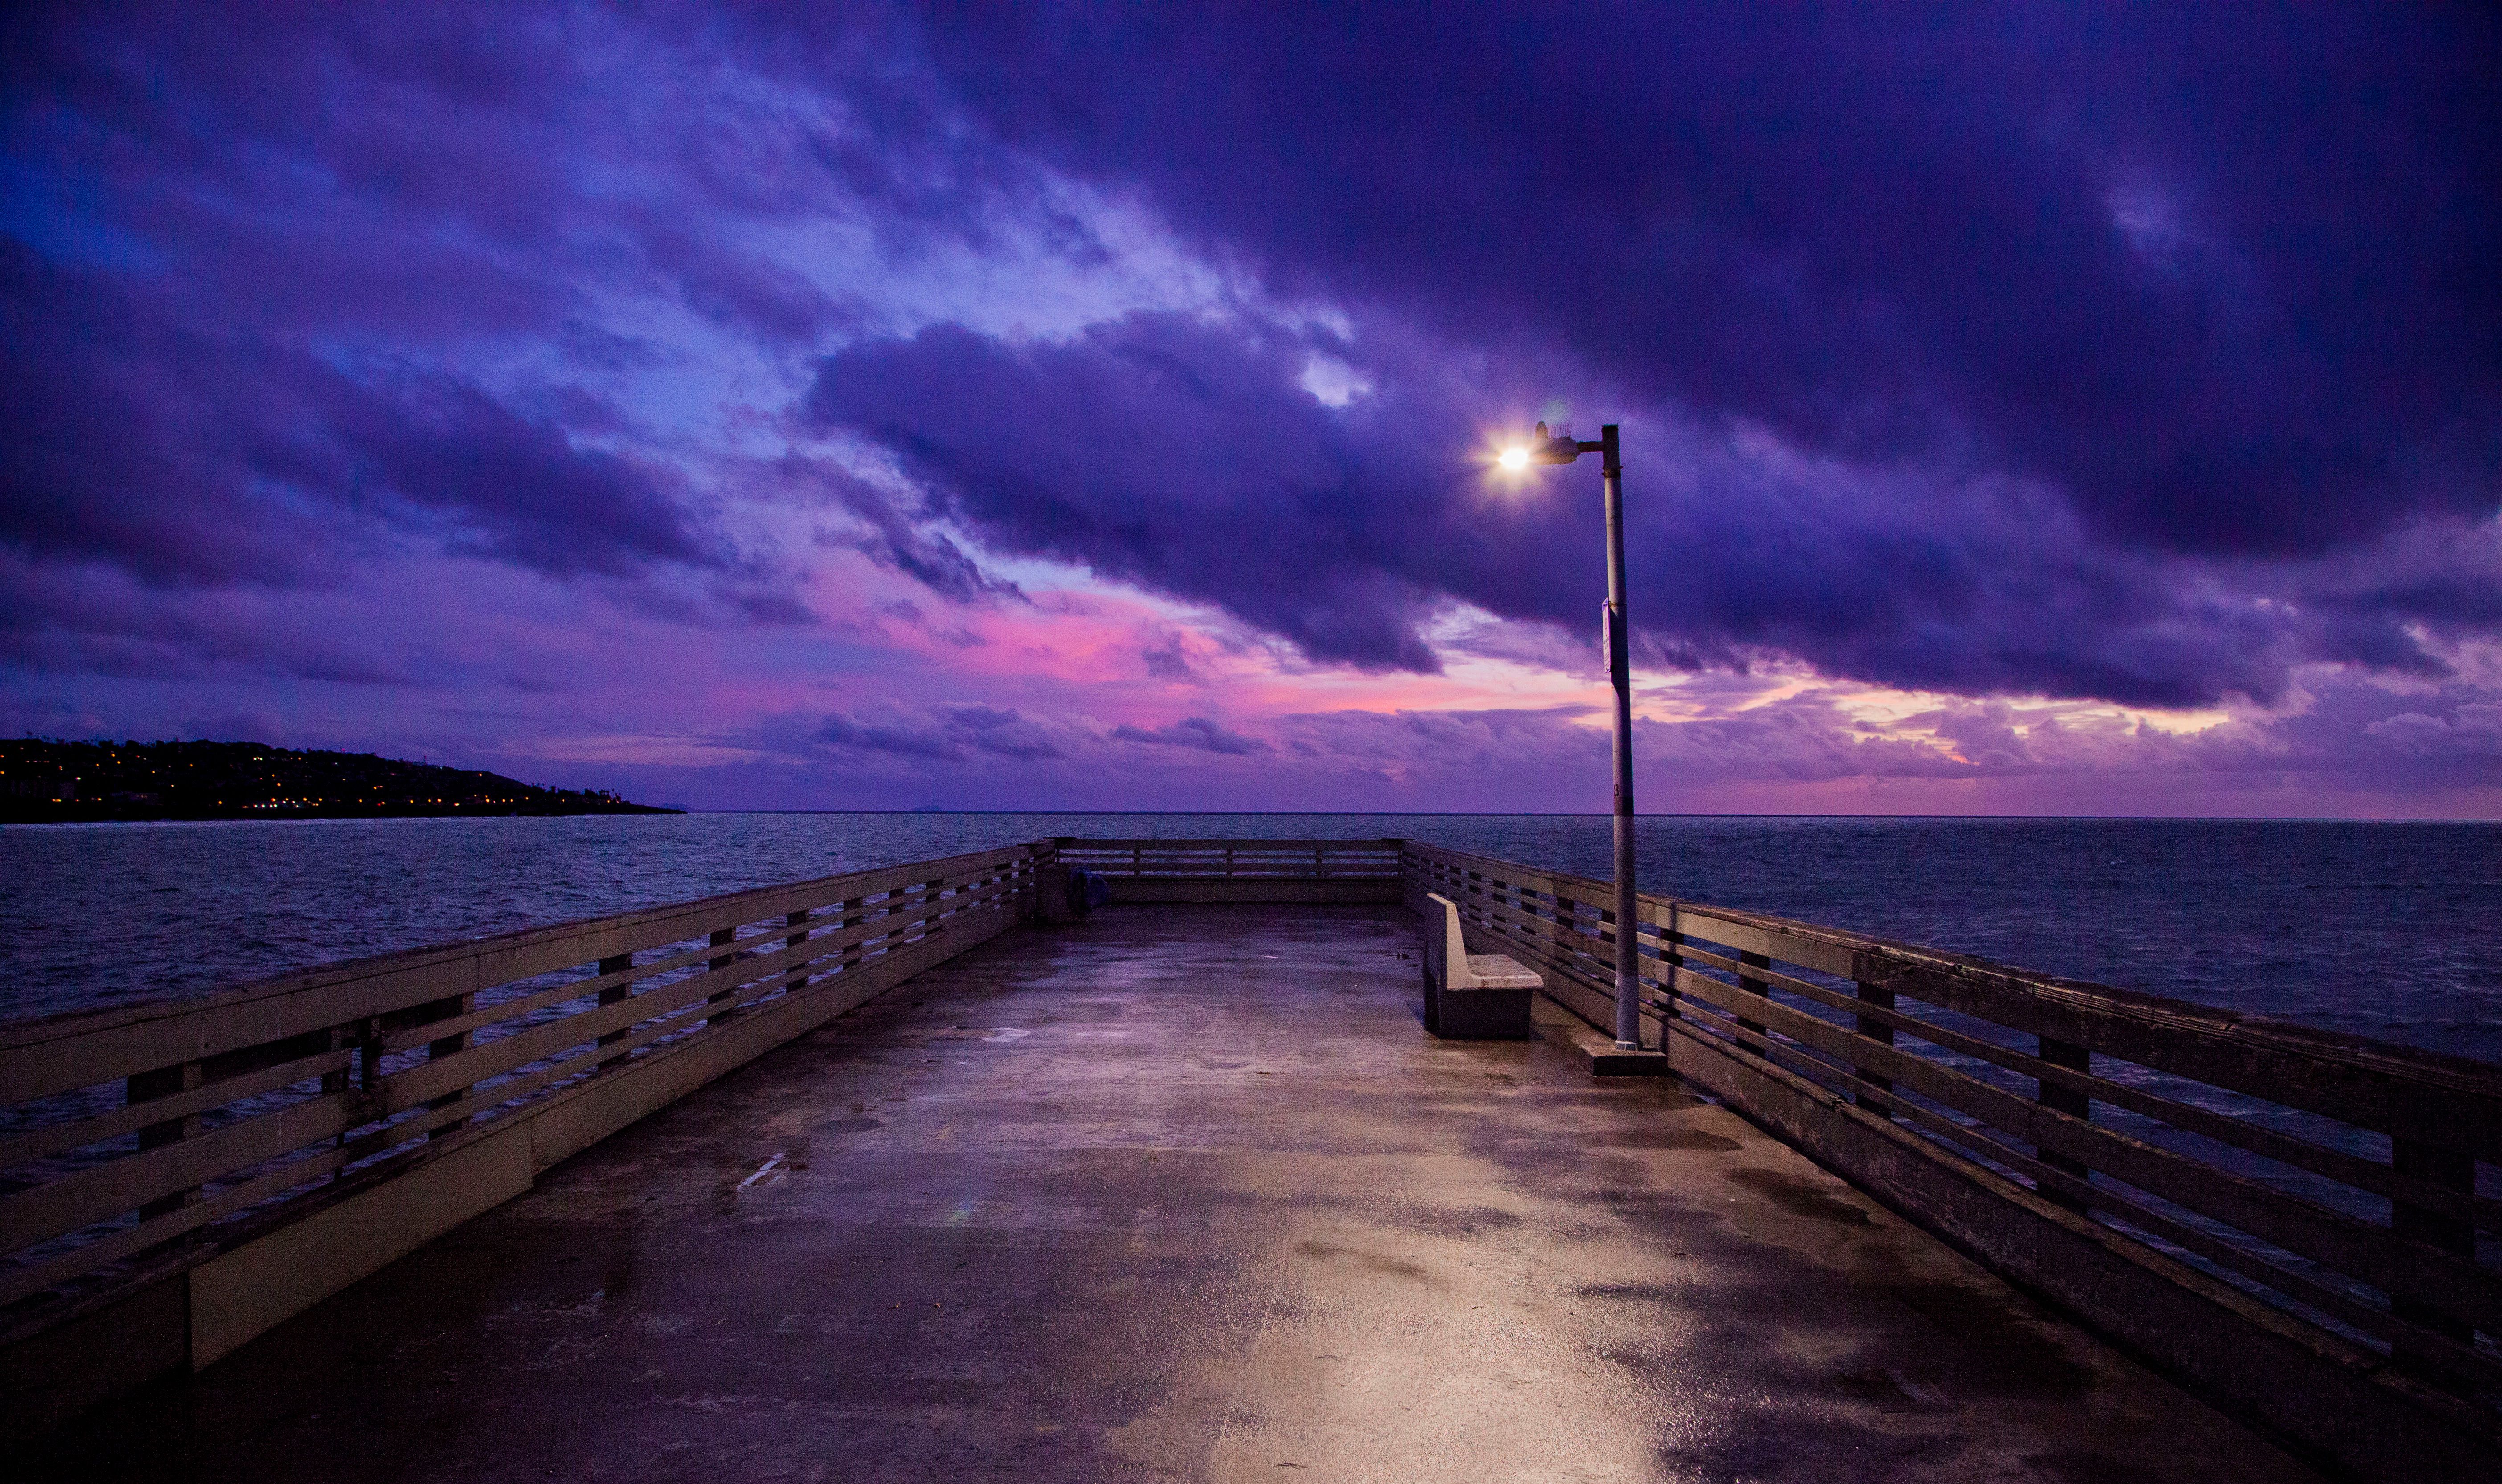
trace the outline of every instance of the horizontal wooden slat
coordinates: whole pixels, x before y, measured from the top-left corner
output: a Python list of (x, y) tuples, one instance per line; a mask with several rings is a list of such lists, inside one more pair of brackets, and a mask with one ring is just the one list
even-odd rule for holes
[(350, 1161), (347, 1150), (326, 1149), (231, 1187), (209, 1193), (201, 1201), (179, 1207), (128, 1229), (107, 1234), (39, 1264), (0, 1273), (0, 1307), (61, 1284), (200, 1229), (294, 1187), (324, 1176)]
[[(1974, 960), (1762, 917), (1644, 897), (1642, 969), (1659, 985), (1644, 1009), (1661, 1024), (1725, 1043), (1728, 1054), (1795, 1057), (1838, 1093), (1889, 1099), (1851, 1075), (1856, 1067), (1980, 1121), (1972, 1136), (2054, 1177), (2045, 1183), (2074, 1197), (2064, 1180), (2154, 1229), (2173, 1218), (2036, 1159), (2045, 1150), (2381, 1290), (2441, 1296), (2441, 1307), (2487, 1331), (2502, 1329), (2502, 1279), (2479, 1265), (2182, 1152), (2159, 1147), (1860, 1032), (1875, 1024), (2008, 1071), (2312, 1173), (2357, 1192), (2496, 1229), (2502, 1202), (2401, 1174), (2389, 1165), (2013, 1049), (1914, 1013), (1913, 1000), (2014, 1030), (2083, 1046), (2120, 1062), (2350, 1124), (2417, 1134), (2442, 1147), (2480, 1149), (2502, 1081), (2494, 1067), (2262, 1023), (2160, 998), (2033, 975)], [(1405, 859), (1411, 880), (1452, 895), (1471, 924), (1562, 979), (1550, 987), (1603, 1014), (1611, 991), (1610, 931), (1589, 917), (1610, 895), (1604, 884), (1411, 845)], [(2236, 1269), (2274, 1269), (2288, 1296), (2339, 1314), (2335, 1295), (2248, 1250), (2232, 1248)], [(1897, 1006), (1875, 1005), (1846, 989), (1737, 958), (1741, 953), (1895, 991)], [(1740, 977), (1836, 1013), (1830, 1020), (1729, 982)], [(1739, 1020), (1765, 1025), (1774, 1036), (1740, 1031)], [(2206, 1248), (2231, 1245), (2197, 1232)]]
[[(1394, 882), (1400, 878), (1401, 858), (1397, 841), (1191, 840), (1109, 841), (1087, 839), (1056, 842), (1056, 859), (1064, 865), (1088, 869), (1111, 881), (1166, 884), (1216, 883)], [(1218, 892), (1207, 900), (1232, 899)]]
[(1395, 858), (1401, 854), (1403, 842), (1396, 839), (1322, 839), (1203, 838), (1177, 839), (1083, 837), (1057, 841), (1057, 849), (1065, 860), (1069, 854), (1113, 851), (1191, 850), (1195, 851), (1256, 850), (1375, 854)]
[(982, 893), (951, 897), (917, 914), (902, 913), (793, 947), (777, 949), (607, 1004), (534, 1026), (418, 1063), (384, 1079), (385, 1115), (450, 1094), (502, 1072), (594, 1040), (599, 1036), (698, 1004), (723, 992), (756, 981), (777, 981), (797, 966), (822, 961), (855, 945), (870, 928), (885, 928), (874, 937), (911, 936), (914, 928), (936, 932), (965, 908), (995, 901), (1011, 891), (1004, 883)]
[(1239, 859), (1300, 860), (1305, 861), (1344, 859), (1398, 860), (1400, 852), (1384, 848), (1281, 844), (1210, 844), (1175, 843), (1157, 846), (1132, 847), (1063, 847), (1059, 853), (1061, 860), (1098, 855), (1147, 859), (1180, 857), (1202, 858), (1231, 856)]
[[(1644, 897), (1641, 916), (1657, 926), (1884, 988), (2033, 1034), (2046, 1035), (2168, 1073), (2502, 1164), (2502, 1069), (2467, 1060), (2326, 1033), (2130, 991), (2031, 974), (1982, 960), (1761, 915)], [(1537, 885), (1540, 890), (1596, 899), (1607, 889), (1598, 881), (1508, 867), (1505, 863), (1410, 843), (1410, 856), (1453, 869)]]
[(2038, 1147), (2067, 1156), (2151, 1194), (2363, 1279), (2384, 1290), (2421, 1289), (2440, 1292), (2478, 1327), (2502, 1333), (2502, 1280), (2464, 1262), (2235, 1174), (2106, 1129), (1904, 1051), (1882, 1045), (1788, 1006), (1689, 971), (1678, 971), (1679, 992), (1768, 1027), (1817, 1050), (1852, 1062), (1925, 1096), (2000, 1128)]
[(1299, 865), (1307, 869), (1318, 863), (1360, 861), (1370, 864), (1394, 864), (1399, 858), (1391, 853), (1301, 850), (1194, 849), (1121, 851), (1064, 850), (1060, 855), (1061, 860), (1090, 863), (1099, 860), (1115, 865), (1140, 860), (1149, 862), (1181, 860), (1214, 862), (1227, 860), (1267, 862), (1282, 866)]
[[(669, 1036), (686, 1035), (701, 1017), (690, 1015), (635, 1023), (630, 1030), (607, 1044), (586, 1041), (564, 1046), (546, 1066), (529, 1067), (529, 1058), (510, 1064), (529, 1068), (481, 1091), (466, 1116), (485, 1118), (506, 1116), (511, 1110), (505, 1106), (549, 1087), (571, 1080)], [(392, 1089), (389, 1105), (393, 1114), (423, 1106), (432, 1097), (473, 1083), (413, 1081), (407, 1087)], [(773, 996), (782, 987), (778, 977), (744, 985), (713, 1010), (716, 1015), (750, 1006)], [(795, 994), (840, 993), (853, 977), (879, 964), (883, 955), (848, 966), (841, 972), (816, 980)], [(456, 1111), (432, 1114), (434, 1124), (455, 1120)], [(422, 1118), (397, 1126), (423, 1130), (428, 1123)], [(501, 1073), (490, 1071), (476, 1075), (478, 1084)], [(580, 1054), (569, 1057), (560, 1055), (570, 1050)], [(411, 1070), (423, 1071), (432, 1062)]]
[(639, 952), (709, 933), (712, 929), (810, 909), (840, 899), (919, 894), (984, 877), (1004, 866), (1013, 866), (1031, 860), (1031, 848), (1023, 846), (727, 894), (644, 914), (613, 932), (601, 933), (593, 922), (571, 943), (549, 946), (522, 945), (515, 950), (534, 957), (516, 958), (490, 953), (482, 964), (486, 983), (504, 983), (627, 952)]
[[(526, 1110), (508, 1106), (548, 1087), (572, 1080), (654, 1043), (678, 1035), (693, 1041), (710, 1031), (689, 1033), (698, 1018), (691, 1016), (640, 1024), (615, 1041), (579, 1047), (580, 1055), (554, 1062), (483, 1089), (465, 1113), (457, 1105), (390, 1126), (394, 1140), (410, 1136), (401, 1130), (420, 1130), (471, 1117), (486, 1120)], [(881, 944), (869, 957), (850, 962), (838, 972), (820, 976), (794, 995), (841, 995), (858, 993), (854, 981), (866, 977), (877, 983), (893, 954), (922, 956), (951, 928), (890, 947)], [(714, 1010), (721, 1015), (773, 998), (782, 987), (780, 978), (767, 977), (741, 988)], [(995, 909), (1006, 894), (981, 900)], [(423, 1106), (424, 1098), (406, 1098), (403, 1106)]]
[(1682, 951), (1688, 961), (1750, 975), (1774, 987), (1920, 1038), (1948, 1051), (1980, 1060), (2036, 1080), (2377, 1195), (2502, 1231), (2502, 1201), (2447, 1190), (2400, 1173), (2388, 1165), (2268, 1130), (2244, 1120), (2153, 1094), (2118, 1081), (2070, 1068), (1896, 1009), (1890, 1009), (1769, 968), (1748, 966), (1687, 945)]
[(0, 1104), (15, 1103), (421, 1004), (696, 936), (722, 926), (948, 879), (964, 879), (1031, 860), (1032, 847), (1017, 847), (752, 891), (459, 944), (413, 950), (280, 977), (211, 995), (58, 1016), (0, 1026)]
[[(1961, 1124), (1896, 1093), (1853, 1086), (1854, 1096), (1861, 1092), (1895, 1117), (1955, 1146), (1969, 1158), (1994, 1163), (2034, 1181), (2038, 1187), (2106, 1211), (2149, 1233), (2323, 1312), (2364, 1333), (2384, 1339), (2403, 1334), (2419, 1351), (2435, 1354), (2455, 1372), (2486, 1382), (2502, 1381), (2502, 1363), (2267, 1258), (2135, 1200), (2112, 1185), (2085, 1181), (2040, 1161), (2012, 1136), (1983, 1124)], [(1713, 1038), (1716, 1051), (1742, 1059), (1758, 1055), (1731, 1039)], [(1701, 1037), (1709, 1034), (1687, 1022), (1672, 1026), (1673, 1033)], [(1780, 1065), (1778, 1054), (1792, 1050), (1775, 1043), (1771, 1048)], [(1818, 1071), (1830, 1071), (1824, 1063), (1813, 1063)]]
[[(552, 950), (561, 955), (490, 982), (505, 982), (612, 955), (607, 938), (619, 932), (631, 934), (636, 949), (656, 947), (697, 935), (726, 920), (744, 922), (838, 896), (873, 895), (953, 876), (969, 880), (988, 866), (1030, 860), (1028, 847), (1015, 848), (761, 889), (462, 943), (417, 949), (270, 979), (220, 994), (40, 1019), (0, 1027), (0, 1056), (33, 1044), (156, 1020), (209, 1015), (261, 998), (365, 981), (404, 969), (422, 970), (436, 962), (464, 961), (524, 951)], [(420, 1003), (441, 985), (427, 981), (405, 1002)], [(16, 1099), (16, 1088), (0, 1082), (0, 1099)]]
[(2126, 1062), (2400, 1137), (2411, 1138), (2502, 1164), (2502, 1080), (2488, 1068), (2462, 1070), (2430, 1054), (2322, 1037), (2308, 1047), (2282, 1028), (2227, 1021), (2159, 1003), (2105, 1003), (2101, 988), (2042, 983), (2028, 1003), (2012, 1005), (2012, 990), (1993, 976), (1919, 964), (1864, 976), (1905, 995), (2027, 1032), (2064, 1040)]
[[(2024, 973), (1982, 961), (1865, 939), (1843, 962), (1834, 933), (1766, 930), (1751, 943), (1737, 943), (1735, 932), (1717, 939), (1914, 997), (2031, 1034), (2047, 1036), (2151, 1068), (2366, 1128), (2459, 1149), (2487, 1161), (2502, 1160), (2502, 1072), (2480, 1063), (2321, 1032), (2127, 991)], [(1714, 914), (1719, 925), (1735, 921), (1733, 915)]]
[(1174, 868), (1165, 869), (1152, 864), (1140, 869), (1109, 869), (1097, 873), (1105, 880), (1127, 882), (1214, 883), (1228, 881), (1257, 881), (1277, 883), (1323, 882), (1396, 882), (1395, 868), (1386, 867), (1378, 872), (1365, 872), (1352, 869), (1316, 872), (1309, 869), (1268, 871), (1246, 868), (1232, 871)]
[[(516, 999), (486, 1005), (467, 1014), (400, 1029), (383, 1038), (386, 1051), (400, 1051), (515, 1019), (609, 989), (657, 977), (722, 957), (725, 952), (751, 952), (753, 944), (779, 948), (795, 933), (786, 924), (738, 924), (761, 930), (727, 945), (701, 943), (671, 956), (609, 973), (568, 981)], [(920, 921), (925, 907), (958, 900), (933, 891), (891, 894), (861, 908), (865, 920), (845, 928), (839, 916), (813, 920), (808, 926), (819, 930), (811, 942), (827, 946), (817, 951), (827, 953), (906, 929), (902, 925)], [(1011, 893), (1020, 888), (1014, 881), (999, 883), (997, 893)]]
[(159, 1123), (186, 1117), (348, 1067), (351, 1054), (344, 1049), (320, 1053), (252, 1073), (137, 1104), (126, 1104), (97, 1115), (0, 1135), (0, 1169), (123, 1135)]
[(565, 981), (524, 996), (490, 1003), (468, 1013), (393, 1029), (382, 1037), (379, 1044), (386, 1055), (425, 1046), (436, 1040), (470, 1032), (507, 1021), (524, 1018), (575, 999), (596, 996), (601, 992), (690, 967), (719, 956), (722, 949), (707, 945), (625, 969)]
[[(563, 1086), (605, 1071), (619, 1056), (649, 1057), (742, 1030), (728, 1011), (830, 995), (839, 1003), (946, 955), (961, 927), (979, 943), (1031, 889), (1036, 848), (1017, 847), (775, 888), (299, 975), (181, 1006), (146, 1006), (0, 1029), (0, 1071), (51, 1094), (159, 1068), (167, 1047), (219, 1047), (209, 1064), (253, 1068), (199, 1089), (9, 1135), (0, 1152), (20, 1164), (351, 1067), (350, 1050), (289, 1056), (311, 1032), (296, 1024), (313, 995), (331, 994), (321, 1039), (343, 1024), (354, 1031), (452, 997), (440, 992), (497, 967), (535, 974), (648, 949), (693, 945), (616, 974), (569, 980), (497, 1005), (397, 1029), (389, 1042), (408, 1047), (466, 1034), (613, 987), (738, 955), (721, 969), (692, 973), (662, 990), (549, 1022), (393, 1072), (379, 1091), (323, 1094), (202, 1134), (104, 1161), (0, 1198), (0, 1251), (19, 1251), (180, 1192), (207, 1187), (200, 1197), (0, 1275), (0, 1304), (79, 1278), (311, 1183), (389, 1154), (355, 1179), (424, 1160), (503, 1120), (570, 1096)], [(91, 1077), (104, 1053), (137, 1050), (143, 1063)], [(540, 1038), (580, 1054), (511, 1075), (538, 1059)], [(732, 944), (710, 944), (713, 932), (752, 926), (760, 929)], [(225, 1047), (220, 1038), (277, 1029), (290, 1033)], [(789, 913), (831, 908), (809, 928), (788, 922)], [(235, 1175), (284, 1156), (287, 1163), (237, 1182)], [(610, 1019), (626, 1029), (606, 1046), (595, 1044)], [(28, 1069), (38, 1056), (78, 1066)], [(266, 1219), (284, 1220), (296, 1197)], [(428, 1105), (466, 1089), (476, 1096)]]
[(360, 1097), (343, 1093), (314, 1097), (207, 1132), (80, 1170), (0, 1198), (0, 1252), (13, 1252), (233, 1172), (353, 1127)]

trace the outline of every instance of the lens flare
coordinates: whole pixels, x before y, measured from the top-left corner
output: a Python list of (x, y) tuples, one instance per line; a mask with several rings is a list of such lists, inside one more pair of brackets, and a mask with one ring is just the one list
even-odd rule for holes
[(1525, 469), (1529, 462), (1529, 453), (1525, 448), (1511, 447), (1502, 451), (1499, 461), (1504, 468), (1516, 471)]

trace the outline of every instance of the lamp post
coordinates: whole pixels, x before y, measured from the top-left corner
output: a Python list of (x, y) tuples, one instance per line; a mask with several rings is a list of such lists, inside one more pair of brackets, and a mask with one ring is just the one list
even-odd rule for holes
[(1604, 613), (1604, 635), (1613, 692), (1613, 875), (1616, 929), (1615, 1004), (1615, 1046), (1620, 1051), (1640, 1050), (1640, 988), (1637, 924), (1629, 648), (1618, 424), (1606, 424), (1597, 442), (1551, 435), (1545, 422), (1538, 422), (1531, 445), (1506, 449), (1500, 459), (1506, 468), (1519, 469), (1531, 464), (1566, 464), (1590, 452), (1602, 455), (1608, 590)]

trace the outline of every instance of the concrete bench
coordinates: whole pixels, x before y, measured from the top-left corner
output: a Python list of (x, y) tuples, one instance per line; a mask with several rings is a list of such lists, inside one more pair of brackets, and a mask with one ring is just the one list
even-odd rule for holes
[(1424, 967), (1425, 1018), (1429, 1031), (1445, 1038), (1528, 1038), (1532, 1032), (1532, 996), (1543, 984), (1538, 975), (1506, 956), (1467, 954), (1458, 907), (1444, 896), (1428, 894), (1417, 909), (1426, 918)]

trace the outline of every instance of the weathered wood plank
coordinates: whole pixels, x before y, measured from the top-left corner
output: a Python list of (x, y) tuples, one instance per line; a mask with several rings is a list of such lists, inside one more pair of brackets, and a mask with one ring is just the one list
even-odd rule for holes
[(1937, 967), (1898, 964), (1882, 981), (1897, 992), (2036, 1035), (2047, 1035), (2126, 1062), (2401, 1137), (2409, 1137), (2502, 1164), (2502, 1071), (2447, 1058), (2316, 1034), (2143, 997), (2125, 1002), (2068, 984), (2045, 982), (2025, 990)]
[(2067, 1157), (2151, 1194), (2362, 1279), (2386, 1292), (2440, 1293), (2454, 1311), (2486, 1330), (2502, 1332), (2502, 1278), (2427, 1245), (2411, 1241), (2238, 1175), (2127, 1136), (1900, 1050), (1876, 1047), (1827, 1022), (1697, 974), (1679, 986), (1687, 995), (1737, 1014), (1753, 1015), (1790, 1038), (1840, 1059), (1855, 1058), (1913, 1092), (2010, 1132), (2046, 1153)]
[(349, 1162), (346, 1152), (335, 1149), (317, 1153), (246, 1181), (206, 1195), (203, 1199), (128, 1229), (107, 1234), (42, 1263), (0, 1274), (0, 1306), (6, 1306), (186, 1234), (297, 1186), (318, 1180)]
[[(2468, 1060), (2376, 1043), (2130, 991), (2028, 973), (1983, 960), (1772, 917), (1646, 897), (1642, 915), (1656, 926), (1910, 995), (2037, 1036), (2045, 1035), (2137, 1064), (2502, 1164), (2502, 1069)], [(1505, 866), (1504, 862), (1410, 844), (1410, 854), (1451, 869), (1481, 871), (1594, 901), (1606, 888), (1600, 882)], [(1750, 944), (1731, 941), (1739, 928), (1763, 934)]]
[(352, 1128), (359, 1098), (341, 1094), (318, 1096), (191, 1137), (79, 1170), (0, 1198), (0, 1252), (12, 1252), (130, 1210), (177, 1190), (197, 1186)]
[(352, 1054), (344, 1048), (318, 1053), (245, 1075), (203, 1085), (191, 1091), (137, 1104), (127, 1104), (100, 1114), (0, 1135), (0, 1170), (51, 1155), (118, 1137), (170, 1117), (190, 1116), (348, 1067)]
[[(2471, 1331), (2502, 1324), (2502, 1280), (2474, 1262), (2475, 1227), (2496, 1228), (2502, 1204), (2473, 1193), (2468, 1152), (2485, 1149), (2502, 1078), (2492, 1067), (2306, 1031), (2145, 995), (2021, 973), (1980, 961), (1767, 919), (1645, 898), (1641, 918), (1659, 936), (1640, 945), (1645, 967), (1665, 982), (1645, 997), (1644, 1014), (1666, 1023), (1684, 1002), (1707, 1013), (1685, 1030), (1721, 1046), (1726, 1056), (1773, 1056), (1876, 1113), (1959, 1130), (1948, 1138), (1980, 1146), (1971, 1156), (2026, 1170), (2051, 1202), (2113, 1208), (2142, 1229), (2188, 1248), (2368, 1332), (2397, 1336), (2407, 1361), (2456, 1376), (2491, 1366), (2461, 1346)], [(1586, 931), (1606, 899), (1602, 884), (1411, 846), (1404, 860), (1409, 876), (1459, 902), (1470, 921), (1550, 973), (1550, 992), (1598, 1024), (1611, 999), (1602, 958), (1612, 930)], [(2095, 1099), (2394, 1200), (2416, 1228), (2396, 1232), (2091, 1123)], [(2422, 1167), (2396, 1168), (2093, 1074), (2092, 1053), (2395, 1134)], [(2340, 1292), (2093, 1181), (2092, 1170), (2322, 1264), (2398, 1298), (2405, 1317), (2378, 1314)], [(2030, 1098), (1888, 1044), (1898, 1032), (2034, 1077)], [(1902, 1009), (1900, 995), (2040, 1038), (2037, 1056), (1945, 1027)], [(1982, 1121), (1967, 1130), (1899, 1096), (1906, 1091)], [(1852, 982), (1840, 990), (1771, 966), (1774, 960)], [(1797, 995), (1837, 1017), (1806, 1013), (1770, 997), (1772, 990)]]
[(2066, 1196), (2065, 1207), (2072, 1210), (2091, 1205), (2111, 1212), (2127, 1223), (2344, 1322), (2362, 1333), (2390, 1341), (2401, 1337), (2438, 1358), (2446, 1371), (2486, 1385), (2502, 1380), (2502, 1364), (2343, 1292), (2104, 1187), (2092, 1187), (2028, 1154), (2021, 1142), (1985, 1125), (1962, 1125), (1908, 1099), (1887, 1096), (1885, 1114), (2035, 1181), (2045, 1198)]
[[(394, 1073), (384, 1080), (384, 1116), (536, 1061), (589, 1043), (647, 1020), (667, 1017), (749, 984), (778, 980), (793, 969), (831, 959), (843, 948), (869, 936), (893, 936), (919, 928), (918, 936), (930, 936), (963, 912), (1012, 894), (1003, 883), (974, 894), (948, 897), (918, 915), (908, 912), (871, 919), (860, 926), (748, 958), (724, 960), (721, 966), (665, 986), (520, 1030)], [(717, 959), (720, 945), (709, 945), (698, 953)]]
[[(1952, 1052), (1986, 1062), (2088, 1100), (2100, 1101), (2390, 1199), (2412, 1202), (2426, 1210), (2502, 1230), (2502, 1202), (2416, 1180), (2386, 1164), (2270, 1130), (2253, 1123), (2037, 1057), (1901, 1011), (1893, 1004), (1891, 993), (1861, 985), (1855, 997), (1772, 970), (1757, 970), (1778, 989), (1854, 1014), (1859, 1030), (1890, 1046), (1898, 1030)], [(1735, 961), (1698, 951), (1691, 957), (1708, 965), (1736, 969)]]
[(0, 1025), (0, 1104), (18, 1102), (123, 1077), (134, 1069), (170, 1065), (563, 969), (601, 959), (703, 935), (724, 920), (744, 923), (854, 896), (869, 896), (946, 878), (966, 879), (1031, 860), (1032, 847), (1019, 847), (758, 890), (453, 945), (413, 950), (274, 978), (217, 994)]
[(1332, 839), (1201, 838), (1178, 839), (1089, 837), (1082, 839), (1065, 839), (1055, 842), (1059, 856), (1065, 860), (1072, 857), (1106, 852), (1194, 851), (1201, 853), (1234, 849), (1248, 852), (1289, 852), (1308, 856), (1316, 850), (1332, 855), (1373, 855), (1395, 860), (1402, 854), (1403, 842), (1396, 839)]

